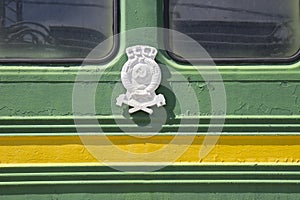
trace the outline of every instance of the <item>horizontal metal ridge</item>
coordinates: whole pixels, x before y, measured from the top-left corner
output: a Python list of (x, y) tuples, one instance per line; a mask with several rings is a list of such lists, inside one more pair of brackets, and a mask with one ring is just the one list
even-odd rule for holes
[[(290, 182), (300, 183), (300, 166), (283, 165), (281, 166), (272, 165), (268, 166), (244, 166), (216, 165), (212, 166), (208, 165), (200, 166), (173, 166), (161, 167), (161, 169), (157, 171), (146, 171), (150, 166), (113, 166), (112, 168), (105, 166), (86, 166), (44, 167), (0, 167), (0, 183), (16, 182), (45, 181), (99, 181), (126, 180), (138, 181), (143, 180), (152, 181), (159, 180), (169, 182), (176, 180), (179, 181), (190, 181), (194, 180), (203, 181), (214, 180), (234, 182), (252, 181), (257, 180), (268, 182), (272, 181), (277, 182), (280, 180)], [(119, 171), (115, 169), (124, 169), (124, 171)]]
[[(147, 119), (142, 117), (134, 119), (134, 122), (121, 116), (98, 116), (90, 117), (71, 116), (67, 117), (0, 117), (0, 136), (18, 136), (33, 135), (37, 136), (56, 135), (76, 135), (80, 134), (95, 135), (101, 127), (102, 132), (108, 135), (124, 135), (124, 132), (134, 134), (146, 134), (156, 132), (158, 127), (154, 129), (148, 124), (149, 122)], [(173, 135), (179, 133), (183, 135), (206, 135), (212, 133), (207, 133), (208, 129), (213, 127), (223, 130), (222, 134), (227, 135), (292, 135), (300, 135), (300, 116), (225, 116), (227, 117), (217, 116), (212, 117), (206, 116), (191, 116), (185, 117), (183, 116), (167, 120), (166, 124), (160, 125), (160, 133), (163, 135)], [(160, 124), (162, 119), (157, 118), (152, 120), (152, 123)], [(141, 127), (143, 128), (141, 133)]]
[(253, 172), (249, 171), (218, 171), (220, 172), (213, 171), (209, 171), (203, 172), (199, 171), (195, 172), (182, 171), (172, 172), (68, 172), (28, 173), (8, 173), (0, 175), (0, 185), (2, 184), (28, 182), (43, 182), (47, 181), (56, 182), (68, 182), (70, 183), (78, 181), (83, 181), (92, 183), (96, 181), (100, 182), (115, 181), (128, 181), (137, 182), (142, 180), (149, 181), (154, 181), (159, 180), (162, 182), (171, 182), (175, 180), (180, 181), (202, 181), (207, 182), (211, 181), (236, 182), (246, 182), (257, 181), (274, 182), (285, 181), (289, 182), (300, 183), (300, 172), (272, 171), (267, 172), (261, 171), (257, 171)]
[(190, 192), (197, 193), (218, 192), (222, 193), (227, 192), (253, 192), (276, 193), (299, 193), (300, 189), (300, 166), (291, 166), (287, 165), (279, 166), (257, 166), (253, 165), (241, 166), (237, 165), (233, 166), (227, 165), (219, 166), (215, 165), (195, 166), (169, 166), (153, 172), (142, 172), (149, 166), (124, 166), (124, 170), (133, 170), (129, 172), (122, 172), (106, 166), (78, 166), (52, 167), (48, 166), (40, 167), (4, 167), (0, 168), (0, 194), (4, 195), (17, 194), (43, 194), (86, 193), (117, 193), (140, 192)]
[(85, 185), (89, 184), (106, 185), (118, 185), (123, 184), (127, 185), (144, 184), (174, 184), (178, 185), (183, 184), (213, 184), (211, 183), (220, 184), (218, 183), (227, 184), (281, 184), (279, 185), (288, 184), (299, 184), (299, 188), (300, 186), (300, 180), (245, 180), (114, 180), (116, 181), (107, 180), (97, 181), (99, 180), (94, 181), (88, 180), (90, 181), (85, 181), (79, 180), (81, 181), (34, 181), (12, 182), (0, 182), (0, 188), (2, 185), (7, 186), (16, 186), (20, 185), (29, 186), (38, 185), (36, 186), (43, 185)]

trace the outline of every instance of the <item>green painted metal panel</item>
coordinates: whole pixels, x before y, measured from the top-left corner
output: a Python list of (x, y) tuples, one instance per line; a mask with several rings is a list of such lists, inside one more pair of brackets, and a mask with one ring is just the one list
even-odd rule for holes
[[(0, 168), (0, 199), (40, 199), (98, 199), (226, 199), (300, 199), (300, 183), (299, 166), (287, 166), (251, 167), (247, 166), (233, 167), (224, 166), (190, 167), (185, 166), (177, 168), (170, 168), (160, 172), (142, 173), (131, 173), (115, 172), (108, 168), (96, 167), (81, 167)], [(0, 103), (0, 134), (4, 136), (21, 135), (75, 135), (72, 106), (72, 96), (74, 81), (80, 66), (71, 64), (53, 65), (40, 64), (36, 65), (24, 64), (15, 65), (3, 64), (0, 68)], [(228, 107), (225, 128), (228, 134), (247, 134), (251, 131), (254, 135), (273, 134), (299, 134), (300, 106), (300, 62), (291, 64), (251, 65), (244, 64), (217, 66), (223, 78), (226, 90)], [(203, 119), (200, 124), (193, 124), (206, 129), (211, 115), (209, 96), (210, 86), (206, 84), (196, 71), (188, 66), (179, 64), (171, 60), (165, 52), (160, 52), (157, 58), (158, 62), (174, 68), (183, 74), (191, 82), (185, 86), (175, 75), (169, 81), (169, 87), (176, 86), (195, 90), (201, 107), (201, 113), (194, 113), (180, 110), (178, 103), (172, 97), (172, 92), (163, 87), (159, 88), (159, 92), (165, 93), (168, 99), (167, 111), (170, 117), (170, 123), (165, 126), (162, 133), (173, 133), (180, 117), (196, 116)], [(124, 31), (140, 27), (162, 26), (163, 1), (135, 0), (120, 0), (120, 30)], [(112, 90), (116, 83), (120, 83), (120, 71), (122, 66), (126, 61), (126, 55), (113, 60), (108, 64), (110, 67), (99, 84), (96, 99), (96, 105), (98, 117), (106, 127), (108, 134), (115, 134), (120, 133), (113, 121), (114, 116), (111, 115), (111, 96)], [(160, 39), (158, 35), (145, 35), (145, 39), (142, 43), (155, 43)], [(96, 76), (94, 72), (86, 72), (87, 76)], [(120, 45), (124, 45), (127, 41), (120, 38)], [(140, 121), (145, 120), (145, 115), (140, 115)]]
[(297, 199), (300, 197), (299, 166), (246, 166), (242, 167), (232, 166), (186, 166), (176, 167), (174, 166), (165, 168), (155, 172), (136, 172), (137, 168), (131, 172), (118, 172), (106, 167), (55, 167), (13, 168), (1, 168), (0, 199), (55, 199), (59, 200), (64, 199), (162, 199), (263, 199)]
[[(224, 82), (227, 99), (227, 115), (300, 115), (300, 104), (299, 100), (300, 90), (300, 83), (295, 82)], [(72, 94), (74, 84), (70, 83), (0, 83), (0, 89), (3, 95), (0, 96), (1, 105), (0, 110), (0, 116), (59, 116), (72, 115)], [(169, 89), (165, 87), (160, 87), (157, 91), (164, 94), (168, 103), (166, 107), (168, 112), (172, 112), (176, 115), (184, 114), (193, 116), (202, 115), (206, 116), (211, 114), (209, 91), (213, 89), (209, 85), (198, 82), (183, 83), (177, 82), (167, 82)], [(111, 102), (115, 99), (112, 95), (116, 82), (105, 82), (98, 84), (98, 89), (96, 95), (96, 104), (97, 114), (106, 115), (111, 115)], [(174, 92), (170, 90), (174, 87), (186, 90), (187, 88), (195, 91), (201, 107), (201, 113), (194, 113), (185, 111), (181, 111), (177, 101), (176, 101)], [(186, 99), (186, 103), (195, 103), (190, 99)]]
[[(276, 65), (266, 66), (221, 66), (217, 67), (224, 78), (228, 104), (227, 115), (299, 115), (300, 111), (299, 95), (300, 91), (299, 80), (299, 63), (294, 64), (283, 66)], [(78, 67), (65, 65), (61, 66), (57, 65), (51, 67), (47, 67), (42, 65), (34, 66), (9, 66), (1, 67), (0, 85), (1, 93), (0, 102), (2, 102), (0, 109), (0, 116), (61, 116), (72, 115), (72, 91), (75, 78), (78, 71)], [(162, 26), (162, 21), (163, 1), (131, 0), (129, 1), (121, 1), (120, 6), (120, 21), (121, 31), (127, 30), (140, 27), (155, 26)], [(201, 116), (211, 115), (209, 97), (209, 86), (204, 84), (202, 79), (195, 70), (190, 69), (188, 66), (180, 65), (170, 60), (167, 55), (162, 52), (158, 57), (157, 61), (175, 68), (181, 72), (190, 82), (187, 87), (195, 90), (201, 106)], [(126, 59), (124, 55), (120, 60), (115, 60), (109, 64), (112, 67), (102, 76), (105, 83), (99, 83), (99, 90), (96, 103), (97, 114), (104, 115), (111, 115), (110, 107), (111, 103), (110, 94), (116, 82), (120, 82), (120, 70)], [(172, 93), (161, 86), (158, 91), (166, 94), (168, 103), (175, 107), (167, 106), (169, 114), (173, 112), (175, 116), (188, 113), (188, 111), (179, 111), (177, 100), (171, 99)], [(176, 76), (170, 79), (168, 84), (179, 85), (179, 87), (186, 88), (186, 85), (177, 82)], [(151, 38), (152, 42), (157, 42), (156, 35), (144, 38)], [(94, 76), (95, 74), (87, 72), (87, 76)], [(121, 43), (127, 42), (122, 40)]]
[[(0, 117), (0, 132), (1, 136), (55, 136), (53, 135), (67, 136), (78, 135), (76, 128), (84, 128), (88, 131), (91, 130), (88, 135), (96, 135), (92, 132), (100, 125), (88, 123), (93, 119), (89, 117), (76, 117), (75, 119), (79, 120), (83, 123), (75, 125), (73, 116), (55, 116), (51, 117), (45, 116), (35, 117)], [(261, 136), (274, 135), (299, 135), (299, 131), (300, 125), (298, 116), (294, 116), (276, 115), (267, 117), (265, 116), (240, 116), (232, 115), (226, 117), (222, 135), (224, 136), (235, 135), (242, 135), (246, 136), (253, 135)], [(182, 135), (208, 135), (207, 130), (209, 126), (221, 126), (218, 124), (209, 124), (211, 119), (209, 116), (189, 117), (182, 117), (182, 116), (175, 119), (169, 119), (167, 124), (162, 125), (160, 133), (155, 133), (159, 135), (175, 135), (179, 127), (181, 129)], [(108, 117), (104, 116), (95, 116), (106, 135), (124, 136), (124, 132), (120, 128), (131, 128), (133, 130), (136, 125), (125, 124), (127, 119), (122, 116), (112, 116)], [(133, 119), (137, 122), (137, 124), (148, 124), (150, 120), (142, 115)], [(138, 131), (132, 133), (138, 135), (152, 135), (153, 133), (150, 128), (147, 132), (141, 133)], [(190, 132), (190, 127), (195, 127), (199, 130), (196, 132)], [(186, 124), (180, 124), (180, 120), (185, 119)], [(199, 124), (194, 124), (196, 118), (199, 120)], [(159, 117), (152, 119), (153, 120), (161, 120)], [(118, 119), (119, 124), (115, 123), (115, 119)]]

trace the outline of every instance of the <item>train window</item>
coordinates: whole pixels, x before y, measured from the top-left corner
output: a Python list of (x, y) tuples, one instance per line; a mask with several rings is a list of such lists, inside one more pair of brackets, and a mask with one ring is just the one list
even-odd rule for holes
[[(300, 44), (300, 39), (299, 0), (223, 0), (168, 0), (166, 3), (166, 25), (170, 28), (186, 34), (195, 40), (217, 61), (257, 60), (284, 60), (293, 59), (297, 56)], [(183, 39), (171, 37), (168, 42), (171, 49), (179, 60), (181, 55), (192, 55), (194, 51), (186, 52), (190, 48), (181, 48), (184, 46), (188, 47), (188, 42)], [(196, 59), (202, 59), (197, 57)]]
[[(115, 30), (114, 19), (115, 12), (114, 11), (116, 5), (113, 0), (21, 0), (0, 0), (0, 60), (25, 60), (27, 59), (31, 61), (40, 60), (50, 60), (51, 62), (55, 60), (71, 61), (82, 60), (100, 43), (113, 35)], [(114, 44), (114, 40), (108, 43), (106, 48), (99, 57), (104, 57), (110, 52)]]

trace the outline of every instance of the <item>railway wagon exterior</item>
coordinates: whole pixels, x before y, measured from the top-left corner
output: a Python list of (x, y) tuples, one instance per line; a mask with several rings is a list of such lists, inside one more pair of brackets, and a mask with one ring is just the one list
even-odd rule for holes
[(300, 199), (300, 166), (300, 61), (299, 57), (300, 33), (299, 0), (226, 0), (222, 1), (212, 0), (87, 0), (0, 0), (0, 172), (0, 199), (176, 199)]

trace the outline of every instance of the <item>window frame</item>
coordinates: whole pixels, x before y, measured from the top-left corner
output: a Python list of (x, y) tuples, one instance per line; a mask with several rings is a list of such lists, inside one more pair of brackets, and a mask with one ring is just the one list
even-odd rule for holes
[[(236, 58), (232, 57), (224, 58), (213, 58), (213, 61), (218, 64), (263, 64), (265, 63), (269, 65), (284, 64), (284, 63), (291, 64), (298, 62), (300, 57), (300, 46), (298, 50), (296, 53), (289, 57), (283, 57), (285, 58), (280, 57), (272, 58)], [(175, 61), (179, 63), (186, 64), (190, 62), (197, 63), (204, 63), (209, 60), (207, 59), (189, 59), (189, 61), (188, 61), (172, 52), (172, 43), (170, 38), (169, 35), (165, 34), (164, 35), (165, 48), (168, 49), (167, 54)], [(170, 0), (164, 0), (163, 5), (163, 24), (164, 28), (169, 29), (170, 29), (170, 17), (169, 13), (170, 9)], [(300, 0), (299, 2), (299, 11), (300, 9)], [(299, 23), (300, 21), (300, 14), (299, 16)]]
[(75, 64), (80, 64), (84, 61), (86, 61), (92, 64), (104, 63), (109, 61), (114, 57), (117, 52), (119, 45), (119, 38), (115, 36), (119, 33), (120, 29), (119, 25), (120, 21), (120, 0), (111, 0), (113, 4), (112, 8), (113, 36), (112, 34), (113, 40), (113, 44), (111, 48), (107, 54), (105, 56), (98, 59), (91, 59), (87, 60), (84, 58), (50, 58), (42, 59), (36, 58), (38, 59), (32, 58), (0, 58), (0, 64), (53, 64), (71, 64), (71, 65)]

